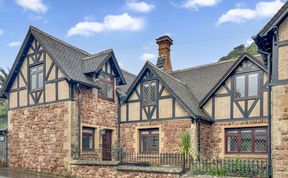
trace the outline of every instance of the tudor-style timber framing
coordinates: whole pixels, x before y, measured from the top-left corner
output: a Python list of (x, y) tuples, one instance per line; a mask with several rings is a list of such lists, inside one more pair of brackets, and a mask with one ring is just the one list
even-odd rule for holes
[[(229, 71), (222, 81), (219, 82), (218, 87), (214, 88), (208, 96), (209, 99), (204, 99), (200, 105), (216, 122), (231, 121), (233, 122), (239, 120), (262, 119), (267, 117), (267, 99), (267, 70), (253, 58), (249, 55), (244, 55), (239, 60)], [(240, 75), (241, 76), (245, 76), (245, 90), (246, 95), (244, 97), (238, 98), (235, 95), (235, 91), (236, 83), (235, 78)], [(248, 75), (257, 73), (257, 96), (248, 97)], [(245, 65), (247, 66), (244, 70), (240, 67)]]
[[(121, 123), (128, 123), (158, 121), (170, 120), (179, 119), (191, 119), (191, 117), (185, 109), (181, 105), (171, 93), (168, 88), (166, 88), (159, 78), (148, 68), (143, 68), (142, 74), (138, 75), (140, 76), (139, 80), (135, 84), (134, 88), (124, 101), (121, 106)], [(152, 105), (143, 105), (143, 84), (148, 81), (156, 81), (156, 103)]]
[[(14, 70), (15, 75), (15, 79), (9, 92), (9, 109), (11, 110), (33, 106), (45, 104), (49, 104), (57, 102), (70, 100), (70, 95), (69, 84), (66, 78), (59, 68), (39, 42), (31, 35), (26, 45), (26, 51), (22, 51), (26, 54), (22, 54), (21, 64), (19, 64), (18, 70)], [(31, 90), (31, 69), (39, 65), (43, 65), (43, 86), (41, 89)]]

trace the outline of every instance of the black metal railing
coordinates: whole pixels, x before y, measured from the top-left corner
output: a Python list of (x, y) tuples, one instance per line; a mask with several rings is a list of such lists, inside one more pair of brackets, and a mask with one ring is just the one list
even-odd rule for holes
[(204, 175), (225, 176), (250, 177), (267, 177), (268, 169), (267, 170), (268, 163), (267, 165), (267, 160), (254, 160), (232, 159), (224, 159), (200, 160), (193, 160), (193, 159), (188, 161), (186, 160), (188, 168), (191, 172), (192, 174), (199, 175)]
[(115, 149), (96, 149), (94, 150), (82, 150), (80, 159), (85, 160), (105, 161), (118, 161), (120, 159), (119, 156), (119, 151)]
[(169, 167), (175, 167), (182, 168), (184, 172), (189, 172), (194, 175), (204, 175), (221, 176), (256, 177), (267, 177), (268, 174), (267, 161), (266, 159), (257, 160), (247, 159), (201, 159), (194, 159), (191, 157), (184, 156), (184, 154), (176, 153), (153, 153), (149, 154), (145, 153), (131, 153), (125, 152), (120, 149), (110, 149), (108, 150), (98, 149), (94, 151), (83, 151), (81, 155), (81, 159), (85, 159), (101, 161), (119, 161), (121, 165), (126, 165), (147, 166), (158, 167), (162, 166)]
[(123, 153), (122, 151), (121, 156), (121, 164), (127, 164), (145, 166), (161, 166), (161, 165), (177, 167), (183, 167), (185, 163), (185, 158), (183, 154), (177, 153), (148, 153), (150, 154), (144, 153)]

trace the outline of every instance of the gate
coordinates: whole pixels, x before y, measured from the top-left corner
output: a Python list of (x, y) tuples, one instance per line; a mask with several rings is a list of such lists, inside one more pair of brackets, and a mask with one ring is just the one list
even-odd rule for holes
[(7, 128), (2, 128), (4, 129), (0, 129), (0, 161), (3, 163), (7, 163)]

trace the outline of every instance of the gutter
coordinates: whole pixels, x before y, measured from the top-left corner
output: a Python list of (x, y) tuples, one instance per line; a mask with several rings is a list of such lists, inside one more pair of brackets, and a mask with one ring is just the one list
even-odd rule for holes
[(267, 104), (267, 108), (268, 126), (268, 177), (271, 178), (272, 178), (272, 162), (271, 145), (271, 67), (272, 63), (271, 62), (272, 58), (271, 53), (263, 52), (265, 51), (258, 50), (257, 52), (266, 56), (268, 64), (268, 93)]

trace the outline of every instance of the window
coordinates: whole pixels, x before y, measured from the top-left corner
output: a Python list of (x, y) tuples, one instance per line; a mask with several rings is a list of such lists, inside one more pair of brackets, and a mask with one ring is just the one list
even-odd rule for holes
[(159, 151), (159, 129), (146, 129), (144, 130), (140, 130), (140, 152), (143, 153), (158, 153)]
[(82, 130), (82, 150), (85, 151), (93, 151), (94, 149), (94, 141), (95, 129), (93, 128), (83, 127)]
[(258, 127), (260, 128), (252, 128), (232, 129), (227, 129), (225, 130), (226, 140), (226, 152), (229, 153), (266, 153), (267, 151), (267, 128), (263, 127)]
[(30, 89), (31, 91), (35, 90), (39, 90), (43, 89), (44, 82), (43, 65), (43, 64), (39, 65), (38, 65), (30, 68)]
[(101, 88), (99, 90), (99, 96), (109, 99), (113, 100), (114, 98), (114, 78), (111, 76), (107, 74), (101, 73), (99, 76), (99, 84)]
[(248, 73), (250, 74), (238, 75), (235, 78), (235, 98), (246, 98), (259, 96), (258, 95), (259, 86), (258, 81), (258, 73)]
[(154, 105), (156, 104), (157, 92), (156, 81), (154, 80), (152, 81), (147, 81), (143, 83), (143, 105), (145, 106)]

